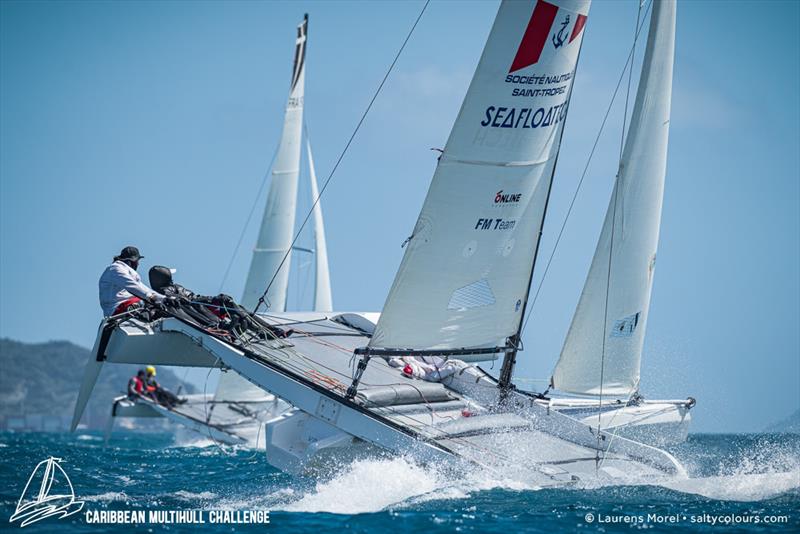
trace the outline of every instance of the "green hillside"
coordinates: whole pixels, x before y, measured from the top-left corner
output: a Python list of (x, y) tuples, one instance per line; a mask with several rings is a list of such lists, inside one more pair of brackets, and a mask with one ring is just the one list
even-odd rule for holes
[[(77, 394), (83, 378), (85, 364), (90, 356), (90, 350), (65, 341), (30, 344), (2, 338), (0, 345), (0, 429), (15, 428), (64, 430), (71, 419)], [(100, 375), (82, 422), (93, 428), (102, 428), (107, 419), (113, 398), (124, 393), (129, 378), (135, 374), (137, 366), (121, 365), (106, 365)], [(157, 376), (161, 384), (176, 392), (180, 380), (175, 374), (166, 368), (160, 368)], [(184, 394), (193, 392), (191, 385), (185, 385)]]

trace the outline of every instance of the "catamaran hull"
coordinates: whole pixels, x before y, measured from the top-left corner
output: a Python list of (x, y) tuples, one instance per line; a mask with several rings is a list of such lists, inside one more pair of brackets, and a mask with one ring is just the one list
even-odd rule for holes
[(612, 434), (621, 436), (654, 446), (661, 447), (676, 445), (686, 441), (691, 420), (691, 409), (694, 401), (645, 401), (639, 404), (617, 406), (612, 404), (604, 408), (599, 418), (596, 401), (591, 401), (591, 405), (578, 399), (574, 404), (569, 401), (562, 401), (568, 404), (552, 404), (544, 400), (539, 404), (579, 420), (588, 426), (596, 428), (599, 424), (601, 428)]
[[(164, 418), (186, 430), (195, 437), (202, 437), (222, 444), (264, 449), (266, 433), (265, 428), (266, 422), (275, 418), (290, 408), (287, 403), (273, 396), (263, 402), (252, 403), (248, 406), (240, 406), (233, 402), (215, 402), (212, 395), (197, 394), (186, 396), (186, 403), (175, 406), (171, 409), (147, 399), (139, 399), (135, 402), (124, 396), (114, 399), (111, 413), (106, 430), (106, 442), (109, 438), (116, 418)], [(251, 413), (257, 411), (257, 416), (243, 413), (243, 408), (249, 408)], [(229, 417), (221, 417), (221, 411)]]
[[(407, 379), (379, 358), (372, 362), (363, 384), (367, 391), (426, 390), (439, 387), (448, 398), (442, 403), (430, 398), (416, 404), (404, 399), (400, 405), (374, 405), (368, 398), (349, 400), (330, 376), (350, 375), (348, 357), (317, 340), (313, 333), (271, 342), (255, 342), (243, 349), (178, 319), (166, 318), (148, 324), (131, 320), (114, 327), (104, 345), (102, 327), (89, 364), (74, 418), (76, 422), (104, 362), (121, 363), (187, 364), (228, 367), (263, 389), (291, 403), (295, 408), (290, 414), (266, 422), (267, 459), (277, 467), (289, 471), (300, 471), (324, 454), (364, 442), (393, 454), (415, 456), (419, 461), (443, 467), (456, 467), (462, 464), (478, 465), (501, 474), (543, 485), (572, 483), (575, 479), (630, 476), (643, 477), (686, 474), (678, 462), (664, 451), (603, 431), (598, 435), (592, 428), (564, 414), (538, 405), (534, 396), (514, 391), (501, 403), (495, 381), (478, 368), (468, 367), (439, 384)], [(344, 335), (340, 324), (319, 321), (306, 323), (305, 328), (326, 328), (336, 333), (336, 347), (358, 345), (368, 339), (356, 331)]]

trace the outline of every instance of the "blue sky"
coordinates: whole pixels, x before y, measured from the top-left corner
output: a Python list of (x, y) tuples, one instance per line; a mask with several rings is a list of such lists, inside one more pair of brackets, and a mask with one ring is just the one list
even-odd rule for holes
[[(137, 244), (146, 256), (143, 273), (155, 262), (179, 268), (179, 281), (199, 292), (215, 294), (276, 146), (289, 84), (295, 27), (305, 11), (310, 14), (307, 68), (306, 114), (320, 180), (327, 176), (421, 6), (421, 2), (202, 2), (3, 2), (0, 10), (0, 335), (27, 341), (65, 339), (90, 346), (101, 314), (97, 301), (97, 279), (110, 258), (124, 245)], [(643, 364), (642, 390), (649, 398), (697, 396), (694, 431), (754, 431), (800, 408), (800, 2), (680, 2), (679, 6), (670, 148), (659, 257)], [(401, 258), (401, 243), (413, 227), (436, 163), (431, 147), (443, 147), (496, 13), (497, 2), (435, 2), (431, 4), (323, 199), (335, 304), (341, 310), (380, 310)], [(621, 105), (616, 105), (525, 333), (518, 376), (547, 378), (559, 352), (581, 290), (609, 198), (619, 147)], [(637, 8), (635, 1), (595, 1), (589, 18), (541, 251), (547, 258), (631, 44)], [(251, 223), (223, 290), (237, 297), (241, 293), (257, 228)], [(289, 306), (306, 307), (311, 290), (307, 268), (295, 272)]]

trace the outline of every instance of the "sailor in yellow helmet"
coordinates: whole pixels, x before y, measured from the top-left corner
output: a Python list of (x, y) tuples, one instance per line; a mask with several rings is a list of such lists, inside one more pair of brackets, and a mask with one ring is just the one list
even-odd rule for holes
[(146, 381), (145, 385), (147, 393), (155, 398), (158, 403), (170, 408), (171, 408), (178, 404), (182, 404), (187, 401), (184, 399), (180, 399), (174, 394), (165, 388), (164, 388), (155, 380), (156, 372), (156, 368), (153, 366), (146, 366)]
[(156, 370), (154, 366), (147, 366), (146, 369), (145, 386), (145, 390), (148, 396), (149, 396), (155, 400), (158, 400), (157, 396), (159, 391), (160, 387), (159, 383), (155, 380)]

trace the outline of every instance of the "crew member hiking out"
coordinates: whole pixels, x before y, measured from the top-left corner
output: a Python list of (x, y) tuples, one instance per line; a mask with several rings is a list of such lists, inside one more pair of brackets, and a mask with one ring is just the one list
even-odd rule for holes
[(164, 296), (146, 286), (137, 272), (139, 261), (143, 258), (136, 247), (129, 246), (122, 249), (119, 255), (114, 257), (112, 264), (108, 266), (102, 274), (99, 281), (99, 298), (103, 313), (106, 317), (125, 312), (133, 306), (141, 306), (143, 300), (153, 303), (160, 303), (164, 301)]
[(147, 366), (146, 371), (145, 390), (148, 396), (152, 397), (156, 402), (165, 406), (171, 408), (178, 404), (182, 404), (186, 402), (186, 399), (181, 399), (173, 393), (160, 385), (155, 378), (156, 374), (156, 370), (154, 366)]
[(146, 375), (144, 369), (139, 369), (136, 376), (134, 376), (129, 380), (127, 394), (129, 399), (134, 401), (145, 395), (145, 385)]

